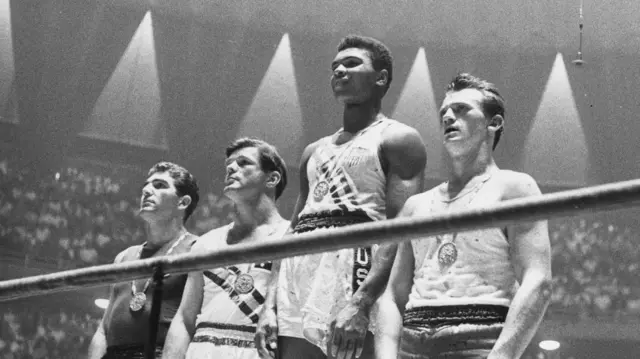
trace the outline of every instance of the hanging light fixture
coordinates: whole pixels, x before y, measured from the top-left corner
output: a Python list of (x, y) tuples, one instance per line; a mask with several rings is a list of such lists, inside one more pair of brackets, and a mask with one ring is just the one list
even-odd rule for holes
[(581, 66), (585, 64), (586, 63), (583, 59), (582, 49), (583, 37), (583, 4), (583, 0), (580, 1), (579, 16), (579, 47), (576, 59), (572, 61), (573, 64), (577, 66)]

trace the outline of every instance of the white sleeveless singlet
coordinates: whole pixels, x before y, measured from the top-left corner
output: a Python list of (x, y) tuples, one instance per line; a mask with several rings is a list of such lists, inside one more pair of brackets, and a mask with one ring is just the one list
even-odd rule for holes
[[(493, 228), (455, 233), (411, 241), (415, 262), (415, 269), (413, 283), (406, 309), (430, 306), (459, 305), (477, 304), (509, 306), (517, 288), (516, 275), (510, 259), (509, 242), (502, 228)], [(493, 205), (501, 200), (491, 188), (492, 182), (500, 175), (499, 171), (481, 176), (479, 183), (469, 190), (461, 192), (454, 200), (448, 200), (446, 183), (441, 185), (425, 193), (422, 199), (425, 204), (421, 206), (424, 210), (414, 215), (425, 215)]]

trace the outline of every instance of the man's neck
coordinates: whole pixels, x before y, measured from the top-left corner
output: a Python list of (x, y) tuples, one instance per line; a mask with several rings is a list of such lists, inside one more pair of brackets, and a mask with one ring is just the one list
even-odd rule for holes
[(475, 178), (498, 169), (497, 165), (495, 163), (491, 151), (476, 151), (474, 152), (454, 155), (450, 155), (451, 160), (448, 179), (448, 190), (450, 194), (455, 195), (464, 189), (467, 184)]
[(176, 240), (181, 236), (188, 232), (184, 226), (182, 218), (174, 218), (167, 221), (147, 222), (147, 246), (153, 248), (159, 249), (171, 241)]
[(381, 116), (380, 111), (380, 102), (378, 99), (377, 101), (360, 104), (346, 104), (344, 108), (343, 117), (343, 128), (345, 132), (355, 133), (365, 128), (375, 121)]
[(272, 225), (283, 220), (278, 211), (274, 200), (266, 195), (261, 195), (256, 199), (234, 203), (234, 210), (232, 214), (234, 226), (234, 230), (236, 230), (240, 233), (250, 233), (258, 227), (264, 225)]

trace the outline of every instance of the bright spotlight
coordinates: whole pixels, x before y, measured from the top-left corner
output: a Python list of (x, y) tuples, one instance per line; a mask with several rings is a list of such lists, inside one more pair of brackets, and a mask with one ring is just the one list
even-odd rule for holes
[(544, 350), (551, 351), (557, 350), (560, 346), (560, 344), (558, 341), (552, 340), (544, 340), (539, 343), (539, 347)]
[(96, 299), (94, 302), (96, 306), (102, 309), (106, 309), (109, 303), (109, 300), (100, 298), (101, 299)]

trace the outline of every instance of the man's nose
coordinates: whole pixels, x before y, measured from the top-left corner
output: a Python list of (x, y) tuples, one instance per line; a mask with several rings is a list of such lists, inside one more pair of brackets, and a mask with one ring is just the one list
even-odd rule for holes
[(237, 170), (237, 165), (236, 167), (235, 162), (230, 162), (226, 167), (226, 171), (227, 175), (229, 175), (233, 173)]
[(455, 123), (455, 117), (452, 110), (450, 109), (448, 109), (445, 113), (442, 118), (442, 122), (444, 126), (446, 126), (451, 125), (454, 121)]
[(341, 78), (345, 76), (346, 74), (346, 68), (342, 65), (338, 65), (333, 71), (333, 76), (337, 78)]

